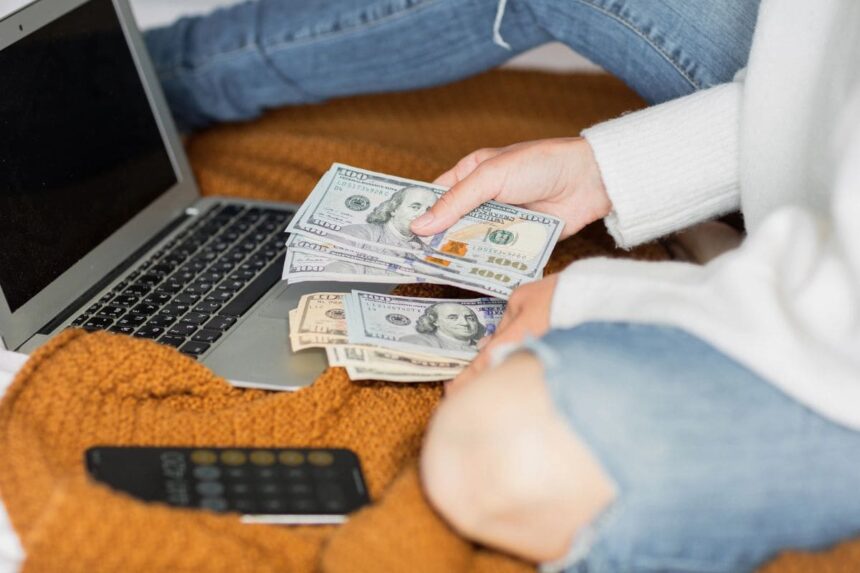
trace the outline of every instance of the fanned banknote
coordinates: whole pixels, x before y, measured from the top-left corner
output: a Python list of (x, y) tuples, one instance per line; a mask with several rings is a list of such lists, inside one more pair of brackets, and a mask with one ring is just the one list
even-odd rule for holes
[(432, 237), (418, 237), (410, 231), (411, 222), (429, 209), (446, 190), (442, 187), (336, 164), (321, 180), (286, 229), (292, 233), (360, 252), (372, 254), (387, 262), (410, 263), (417, 272), (438, 271), (432, 279), (467, 283), (464, 288), (480, 287), (489, 283), (496, 289), (492, 293), (504, 297), (520, 283), (541, 278), (544, 267), (563, 228), (563, 223), (554, 217), (491, 201), (476, 208), (447, 230)]
[(478, 352), (477, 344), (480, 339), (494, 332), (503, 315), (506, 305), (505, 301), (490, 298), (470, 299), (439, 299), (404, 297), (359, 291), (352, 291), (343, 301), (347, 324), (347, 336), (350, 344), (368, 345), (454, 358), (472, 359)]
[(314, 293), (302, 297), (297, 308), (289, 312), (291, 345), (295, 351), (316, 347), (325, 348), (330, 366), (343, 366), (353, 380), (381, 380), (397, 382), (432, 382), (448, 380), (457, 376), (468, 364), (466, 360), (436, 356), (432, 354), (395, 350), (367, 345), (354, 345), (347, 342), (343, 300), (351, 294), (335, 293)]
[(287, 242), (288, 249), (284, 267), (283, 278), (291, 284), (310, 281), (362, 282), (402, 284), (428, 282), (450, 285), (507, 299), (513, 290), (528, 278), (516, 276), (512, 282), (504, 283), (489, 277), (478, 280), (470, 276), (465, 278), (454, 267), (440, 267), (412, 259), (404, 258), (352, 248), (298, 235), (292, 235)]

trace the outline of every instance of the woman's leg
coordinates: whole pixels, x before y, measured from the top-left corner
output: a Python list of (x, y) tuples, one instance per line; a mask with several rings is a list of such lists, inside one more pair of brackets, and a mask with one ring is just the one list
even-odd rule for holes
[(574, 571), (678, 571), (749, 572), (784, 548), (819, 549), (860, 533), (860, 499), (855, 492), (860, 476), (860, 434), (825, 420), (701, 340), (673, 328), (600, 323), (552, 333), (530, 346), (532, 354), (518, 353), (444, 400), (429, 430), (421, 464), (427, 495), (445, 517), (466, 535), (527, 557), (546, 559), (558, 557), (562, 546), (572, 546), (565, 563)]
[(746, 64), (758, 13), (759, 0), (527, 0), (534, 20), (547, 34), (571, 47), (623, 80), (649, 103), (659, 103), (728, 81)]
[(746, 62), (759, 0), (733, 2), (706, 0), (508, 0), (499, 31), (509, 50), (495, 42), (493, 32), (500, 0), (258, 0), (244, 3), (204, 16), (183, 19), (170, 26), (148, 32), (145, 39), (174, 115), (182, 129), (202, 127), (212, 122), (251, 119), (269, 107), (315, 102), (334, 97), (414, 89), (453, 81), (497, 66), (518, 53), (551, 40), (562, 41), (621, 78), (652, 104), (729, 80)]
[(173, 25), (148, 32), (146, 42), (174, 115), (182, 129), (197, 128), (216, 121), (247, 120), (274, 106), (314, 102), (345, 95), (397, 91), (443, 84), (498, 66), (514, 54), (551, 40), (525, 10), (508, 11), (501, 30), (511, 50), (493, 43), (493, 30), (499, 0), (258, 0), (237, 5), (206, 16), (183, 19)]

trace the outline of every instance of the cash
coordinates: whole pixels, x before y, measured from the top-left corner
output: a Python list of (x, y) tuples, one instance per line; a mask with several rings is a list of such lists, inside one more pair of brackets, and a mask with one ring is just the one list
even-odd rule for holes
[(540, 279), (545, 265), (562, 230), (563, 223), (554, 217), (491, 201), (473, 210), (447, 230), (432, 237), (419, 237), (410, 231), (411, 222), (430, 208), (446, 190), (442, 187), (360, 169), (336, 163), (320, 181), (289, 224), (288, 252), (283, 275), (288, 282), (319, 280), (405, 283), (410, 282), (429, 282), (447, 284), (506, 299), (519, 284)]
[(440, 299), (405, 297), (358, 291), (354, 291), (344, 299), (348, 341), (352, 344), (359, 344), (468, 360), (472, 359), (478, 352), (477, 342), (485, 336), (493, 334), (505, 311), (506, 304), (503, 300), (489, 298), (469, 299)]
[(343, 366), (353, 380), (380, 380), (402, 382), (430, 382), (448, 380), (457, 376), (469, 362), (465, 359), (449, 356), (439, 349), (424, 352), (392, 348), (371, 344), (353, 344), (349, 342), (348, 325), (345, 316), (345, 300), (353, 298), (353, 293), (313, 293), (302, 297), (297, 308), (289, 312), (290, 336), (291, 344), (294, 352), (310, 348), (325, 348), (330, 366)]

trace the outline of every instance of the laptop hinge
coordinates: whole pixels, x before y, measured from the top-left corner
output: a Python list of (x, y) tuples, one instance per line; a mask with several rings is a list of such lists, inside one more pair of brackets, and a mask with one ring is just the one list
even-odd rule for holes
[(173, 220), (105, 276), (97, 283), (80, 296), (38, 331), (38, 334), (49, 335), (60, 326), (101, 291), (138, 261), (142, 257), (184, 222), (192, 216), (186, 212)]

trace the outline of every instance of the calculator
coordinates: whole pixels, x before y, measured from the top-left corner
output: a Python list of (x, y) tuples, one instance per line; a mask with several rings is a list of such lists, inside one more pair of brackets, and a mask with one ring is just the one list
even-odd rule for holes
[(143, 501), (165, 503), (171, 506), (189, 509), (198, 509), (220, 513), (231, 512), (240, 514), (243, 522), (250, 523), (296, 525), (335, 524), (344, 522), (348, 514), (369, 503), (369, 496), (358, 457), (351, 450), (329, 448), (127, 447), (100, 446), (87, 449), (85, 456), (87, 470), (94, 479)]

